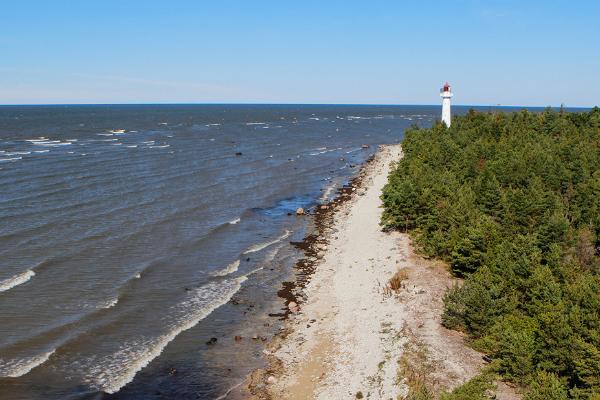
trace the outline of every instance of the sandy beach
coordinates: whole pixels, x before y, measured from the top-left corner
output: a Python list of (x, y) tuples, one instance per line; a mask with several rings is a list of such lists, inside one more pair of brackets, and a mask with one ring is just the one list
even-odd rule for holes
[[(285, 330), (266, 349), (270, 365), (267, 369), (253, 372), (247, 389), (255, 399), (340, 399), (349, 398), (394, 399), (406, 395), (411, 380), (424, 379), (437, 393), (457, 386), (475, 375), (485, 363), (480, 354), (466, 346), (463, 335), (440, 326), (443, 293), (456, 282), (443, 263), (425, 259), (414, 253), (409, 235), (398, 232), (383, 232), (379, 224), (382, 209), (380, 195), (393, 164), (402, 158), (401, 145), (383, 146), (373, 160), (364, 167), (354, 194), (334, 211), (322, 241), (313, 244), (320, 253), (312, 275), (304, 290), (305, 299), (288, 319)], [(388, 289), (388, 280), (399, 270), (403, 270), (404, 280), (398, 291)], [(500, 391), (498, 398), (508, 399), (513, 397)]]

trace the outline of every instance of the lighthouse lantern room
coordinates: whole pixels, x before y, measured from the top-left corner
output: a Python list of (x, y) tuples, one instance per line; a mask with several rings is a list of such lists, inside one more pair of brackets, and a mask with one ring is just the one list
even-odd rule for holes
[(440, 91), (440, 95), (442, 99), (442, 121), (447, 125), (445, 126), (450, 127), (451, 123), (451, 99), (453, 95), (450, 88), (450, 85), (446, 82)]

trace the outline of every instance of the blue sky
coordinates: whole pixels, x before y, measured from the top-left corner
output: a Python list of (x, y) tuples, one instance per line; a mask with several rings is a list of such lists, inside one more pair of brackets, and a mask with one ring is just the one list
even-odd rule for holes
[(588, 106), (600, 104), (600, 1), (399, 1), (357, 0), (335, 1), (260, 1), (199, 1), (115, 1), (5, 0), (0, 15), (0, 104), (81, 103), (328, 103), (391, 104), (438, 104), (438, 88), (447, 80), (453, 85), (456, 104), (549, 105)]

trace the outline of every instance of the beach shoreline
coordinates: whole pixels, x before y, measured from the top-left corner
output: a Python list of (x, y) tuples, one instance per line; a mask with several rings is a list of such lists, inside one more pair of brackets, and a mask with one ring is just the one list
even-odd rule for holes
[[(268, 367), (251, 372), (244, 387), (244, 397), (252, 399), (327, 399), (350, 398), (395, 399), (408, 393), (411, 374), (418, 373), (412, 369), (427, 365), (427, 379), (436, 393), (456, 387), (477, 374), (485, 364), (481, 354), (468, 347), (462, 334), (446, 329), (441, 325), (442, 299), (446, 290), (459, 281), (452, 277), (446, 265), (438, 261), (425, 259), (414, 252), (409, 234), (397, 232), (383, 232), (379, 224), (381, 212), (381, 191), (395, 162), (402, 158), (402, 150), (400, 144), (380, 146), (379, 150), (361, 169), (350, 185), (328, 205), (318, 207), (315, 218), (316, 232), (299, 244), (307, 256), (297, 264), (302, 268), (298, 281), (286, 289), (289, 296), (284, 296), (288, 317), (282, 330), (265, 348)], [(403, 270), (406, 277), (398, 291), (390, 290), (387, 283), (397, 270)], [(501, 386), (498, 399), (512, 399), (511, 391)]]

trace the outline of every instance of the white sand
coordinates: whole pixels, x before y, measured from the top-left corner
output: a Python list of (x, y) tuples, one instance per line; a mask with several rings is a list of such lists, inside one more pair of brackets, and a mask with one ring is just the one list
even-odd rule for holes
[[(425, 260), (413, 254), (408, 235), (397, 232), (383, 233), (379, 224), (382, 210), (380, 196), (391, 168), (390, 163), (401, 158), (401, 146), (383, 146), (374, 162), (367, 166), (363, 186), (367, 191), (362, 195), (356, 195), (336, 211), (331, 237), (326, 251), (305, 291), (309, 299), (301, 306), (301, 311), (287, 322), (291, 332), (271, 352), (271, 360), (277, 366), (269, 380), (264, 375), (268, 394), (258, 398), (289, 399), (354, 399), (359, 392), (367, 399), (396, 399), (408, 391), (399, 363), (406, 343), (419, 343), (426, 349), (427, 357), (434, 367), (436, 389), (454, 387), (475, 375), (483, 364), (480, 354), (466, 347), (460, 334), (441, 327), (442, 296), (453, 280), (442, 264)], [(384, 295), (384, 287), (396, 270), (404, 267), (408, 268), (409, 276), (405, 287), (398, 294)]]

